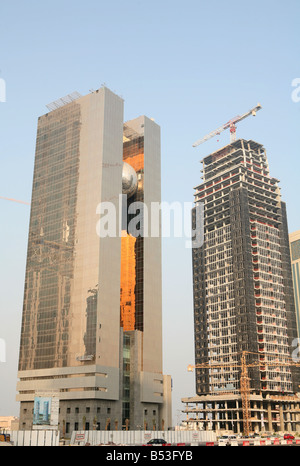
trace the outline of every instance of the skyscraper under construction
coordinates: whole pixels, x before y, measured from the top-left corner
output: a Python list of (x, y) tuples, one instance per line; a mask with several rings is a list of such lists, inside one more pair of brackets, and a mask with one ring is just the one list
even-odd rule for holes
[[(231, 429), (237, 432), (243, 431), (243, 415), (241, 393), (241, 355), (245, 351), (249, 380), (250, 411), (246, 414), (251, 421), (250, 430), (282, 430), (286, 428), (297, 430), (299, 422), (296, 408), (283, 415), (283, 410), (293, 402), (298, 409), (300, 399), (295, 395), (299, 390), (298, 368), (292, 358), (292, 352), (295, 348), (297, 333), (290, 260), (286, 208), (281, 198), (278, 180), (270, 175), (266, 151), (262, 145), (251, 140), (239, 139), (203, 158), (202, 183), (195, 188), (195, 204), (202, 203), (204, 215), (204, 241), (202, 246), (193, 249), (193, 270), (195, 349), (195, 364), (201, 364), (202, 368), (196, 368), (196, 397), (184, 399), (187, 414), (206, 428), (211, 422), (215, 429)], [(212, 408), (207, 418), (207, 407)], [(195, 208), (192, 216), (195, 224)]]

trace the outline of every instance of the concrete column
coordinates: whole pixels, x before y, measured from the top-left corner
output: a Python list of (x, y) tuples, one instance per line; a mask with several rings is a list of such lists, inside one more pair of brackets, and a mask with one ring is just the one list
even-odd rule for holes
[(280, 404), (279, 409), (280, 425), (280, 431), (284, 431), (284, 419), (283, 410), (283, 406), (284, 405)]
[(207, 409), (206, 411), (207, 407), (207, 402), (204, 401), (203, 404), (203, 408), (204, 420), (205, 430), (208, 430), (209, 429), (208, 422)]
[(238, 404), (238, 400), (236, 400), (236, 421), (237, 429), (237, 433), (240, 434), (241, 430), (240, 426), (240, 422), (239, 419), (240, 419), (238, 407), (239, 407)]
[(269, 403), (268, 406), (268, 429), (269, 431), (273, 431), (272, 426), (272, 418), (271, 407), (271, 403)]
[(292, 429), (292, 415), (290, 411), (289, 412), (289, 408), (286, 412), (287, 424), (287, 430), (290, 432)]

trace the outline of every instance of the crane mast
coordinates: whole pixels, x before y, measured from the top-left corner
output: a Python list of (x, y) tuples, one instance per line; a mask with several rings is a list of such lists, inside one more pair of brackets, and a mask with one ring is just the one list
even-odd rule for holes
[(233, 118), (218, 128), (197, 141), (193, 144), (193, 147), (196, 147), (201, 144), (213, 137), (220, 134), (223, 131), (229, 128), (230, 130), (230, 143), (234, 142), (236, 139), (236, 124), (251, 115), (255, 116), (257, 111), (261, 109), (261, 106), (258, 102), (258, 104), (247, 112), (241, 115), (242, 116), (239, 115)]

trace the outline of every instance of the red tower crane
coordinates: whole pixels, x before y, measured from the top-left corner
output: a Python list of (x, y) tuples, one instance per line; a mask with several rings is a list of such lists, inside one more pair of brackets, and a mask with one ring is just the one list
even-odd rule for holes
[(251, 115), (255, 116), (257, 111), (261, 109), (261, 105), (258, 103), (255, 107), (251, 109), (247, 112), (242, 115), (239, 115), (233, 118), (223, 125), (217, 129), (211, 132), (205, 136), (201, 139), (197, 141), (193, 144), (193, 148), (201, 144), (211, 138), (215, 136), (220, 134), (223, 131), (229, 128), (230, 130), (230, 142), (232, 142), (236, 140), (236, 123), (240, 122), (242, 120)]

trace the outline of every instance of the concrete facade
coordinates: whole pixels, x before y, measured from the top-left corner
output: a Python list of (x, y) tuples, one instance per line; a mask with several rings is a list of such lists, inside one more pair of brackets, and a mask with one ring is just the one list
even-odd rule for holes
[(249, 370), (251, 388), (268, 393), (294, 393), (298, 392), (299, 376), (296, 366), (286, 364), (287, 358), (292, 356), (293, 343), (297, 335), (287, 228), (286, 208), (281, 199), (278, 180), (270, 175), (265, 148), (254, 141), (239, 140), (203, 158), (203, 183), (195, 188), (195, 203), (204, 203), (204, 245), (193, 249), (194, 308), (195, 324), (195, 363), (220, 364), (211, 374), (208, 368), (196, 369), (196, 394), (215, 394), (226, 391), (233, 392), (240, 389), (240, 356), (242, 351), (247, 351), (247, 363), (256, 363)]
[[(202, 183), (195, 188), (195, 204), (203, 206), (204, 241), (201, 247), (193, 249), (193, 271), (196, 389), (195, 405), (190, 405), (194, 399), (186, 399), (187, 423), (197, 421), (208, 429), (208, 420), (212, 421), (215, 429), (227, 419), (231, 419), (235, 432), (240, 432), (240, 418), (230, 418), (232, 409), (245, 419), (244, 429), (260, 429), (266, 420), (269, 424), (270, 429), (282, 430), (278, 426), (277, 415), (270, 421), (266, 412), (273, 411), (273, 398), (277, 400), (278, 408), (283, 413), (279, 421), (285, 428), (298, 429), (299, 425), (298, 413), (299, 369), (292, 357), (297, 333), (288, 234), (286, 207), (281, 198), (279, 180), (271, 176), (265, 149), (256, 141), (239, 139), (203, 158), (202, 163)], [(246, 386), (242, 364), (242, 354), (248, 369)], [(207, 400), (212, 407), (213, 417), (206, 418)], [(231, 398), (243, 400), (243, 406), (230, 403)], [(195, 228), (196, 212), (193, 208), (193, 227)], [(218, 404), (223, 406), (218, 413)], [(203, 401), (205, 407), (199, 407)], [(293, 419), (289, 424), (286, 419)], [(290, 411), (294, 418), (289, 417)]]

